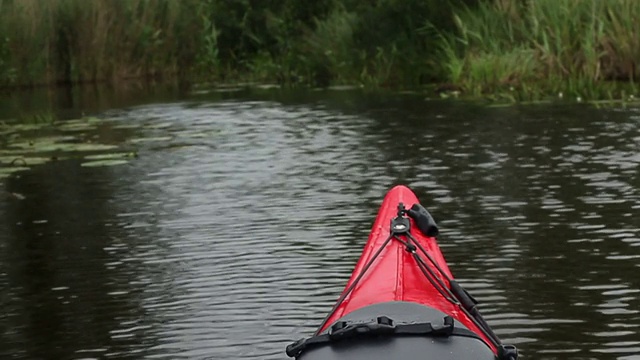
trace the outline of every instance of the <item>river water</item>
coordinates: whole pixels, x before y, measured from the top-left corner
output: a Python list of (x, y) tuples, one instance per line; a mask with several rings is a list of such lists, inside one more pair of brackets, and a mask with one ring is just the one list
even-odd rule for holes
[[(333, 304), (350, 275), (385, 192), (395, 184), (408, 184), (441, 224), (440, 245), (454, 275), (480, 302), (480, 308), (503, 341), (517, 345), (525, 359), (640, 359), (640, 110), (561, 105), (496, 107), (450, 101), (438, 101), (411, 94), (367, 94), (356, 91), (287, 92), (275, 90), (140, 97), (114, 97), (92, 102), (57, 102), (56, 112), (70, 116), (87, 110), (105, 122), (96, 135), (102, 141), (134, 147), (139, 157), (119, 166), (84, 167), (76, 157), (38, 165), (0, 181), (0, 359), (285, 359), (284, 348), (291, 341), (311, 334)], [(126, 142), (134, 136), (149, 141)], [(6, 108), (0, 119), (12, 116)]]

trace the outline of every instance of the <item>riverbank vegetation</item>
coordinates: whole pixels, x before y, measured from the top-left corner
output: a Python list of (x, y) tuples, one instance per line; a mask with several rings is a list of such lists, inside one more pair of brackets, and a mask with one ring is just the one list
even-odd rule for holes
[(519, 100), (564, 96), (588, 100), (637, 97), (640, 50), (640, 0), (582, 0), (568, 1), (546, 0), (318, 0), (313, 2), (244, 0), (94, 0), (0, 0), (0, 87), (10, 87), (60, 83), (65, 84), (104, 81), (116, 84), (133, 78), (157, 81), (200, 82), (232, 82), (249, 81), (318, 86), (352, 84), (374, 87), (412, 88), (434, 84), (438, 91)]
[(636, 83), (640, 76), (640, 38), (636, 35), (640, 29), (640, 2), (631, 0), (593, 1), (578, 0), (574, 1), (540, 0), (530, 1), (499, 0), (492, 2), (481, 2), (478, 6), (460, 10), (454, 15), (457, 31), (442, 35), (440, 64), (444, 65), (448, 80), (476, 94), (504, 94), (513, 93), (525, 98), (539, 98), (547, 94), (562, 94), (590, 99), (628, 97), (637, 91)]

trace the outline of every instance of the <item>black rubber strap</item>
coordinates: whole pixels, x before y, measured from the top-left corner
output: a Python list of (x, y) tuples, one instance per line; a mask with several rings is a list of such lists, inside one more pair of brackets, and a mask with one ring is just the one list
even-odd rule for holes
[(387, 317), (383, 316), (378, 318), (376, 322), (350, 324), (343, 321), (338, 322), (331, 327), (328, 333), (307, 338), (301, 339), (286, 347), (286, 354), (290, 357), (298, 357), (302, 352), (311, 347), (335, 342), (347, 339), (352, 340), (358, 338), (362, 338), (374, 336), (394, 336), (398, 335), (417, 336), (447, 337), (454, 336), (461, 336), (473, 338), (483, 341), (476, 333), (464, 328), (455, 327), (453, 318), (449, 316), (445, 317), (443, 325), (434, 326), (430, 323), (422, 323), (402, 324), (394, 325), (392, 320)]

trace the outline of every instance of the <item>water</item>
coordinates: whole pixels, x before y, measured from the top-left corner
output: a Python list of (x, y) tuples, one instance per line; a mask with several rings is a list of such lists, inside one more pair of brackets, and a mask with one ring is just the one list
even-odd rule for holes
[(90, 109), (114, 124), (134, 124), (140, 127), (125, 134), (103, 129), (100, 135), (118, 142), (137, 136), (152, 140), (135, 143), (139, 157), (122, 166), (83, 168), (77, 158), (51, 162), (3, 180), (0, 196), (0, 359), (285, 359), (284, 347), (291, 341), (311, 334), (339, 295), (361, 251), (382, 196), (393, 184), (409, 184), (442, 225), (441, 246), (453, 272), (481, 303), (481, 309), (502, 340), (517, 345), (526, 359), (640, 359), (640, 219), (637, 215), (640, 204), (640, 111), (563, 106), (489, 108), (470, 104), (426, 100), (419, 96), (347, 92), (201, 94), (132, 104), (120, 101), (66, 104), (56, 111), (72, 114)]

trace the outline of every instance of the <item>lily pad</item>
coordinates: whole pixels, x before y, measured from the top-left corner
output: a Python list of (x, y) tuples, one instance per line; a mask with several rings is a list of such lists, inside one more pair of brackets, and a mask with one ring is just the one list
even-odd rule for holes
[(0, 126), (0, 136), (5, 136), (13, 133), (17, 131), (13, 129), (12, 128)]
[(12, 192), (9, 193), (10, 197), (11, 197), (18, 200), (22, 200), (26, 199), (26, 196), (20, 193)]
[(191, 92), (191, 94), (196, 95), (204, 95), (208, 94), (213, 90), (209, 89), (205, 89), (203, 90), (196, 90)]
[(351, 85), (336, 85), (328, 87), (328, 90), (337, 91), (345, 91), (356, 90), (361, 88), (361, 86)]
[(282, 87), (276, 84), (259, 84), (255, 86), (258, 89), (264, 90), (277, 89)]
[(211, 130), (199, 131), (190, 130), (179, 133), (179, 137), (186, 138), (200, 139), (203, 138), (211, 138), (216, 136), (220, 134), (222, 132), (219, 130)]
[(33, 157), (11, 156), (0, 156), (0, 164), (3, 164), (11, 166), (30, 166), (43, 164), (53, 160), (49, 157)]
[(88, 118), (76, 119), (70, 120), (66, 120), (58, 123), (57, 128), (62, 131), (86, 131), (96, 129), (98, 125), (103, 121), (97, 118), (90, 117)]
[(491, 108), (501, 108), (512, 107), (515, 105), (512, 103), (493, 103), (486, 105), (486, 107)]
[(102, 123), (103, 121), (102, 119), (95, 117), (85, 117), (80, 120), (82, 120), (91, 123), (97, 124), (98, 123)]
[(0, 179), (3, 179), (8, 177), (12, 174), (16, 172), (28, 170), (31, 168), (20, 166), (13, 166), (11, 167), (0, 167)]
[(43, 153), (56, 151), (65, 152), (78, 152), (101, 151), (111, 150), (117, 148), (117, 146), (104, 144), (95, 143), (61, 142), (66, 141), (75, 140), (75, 138), (65, 137), (50, 137), (46, 138), (38, 138), (26, 141), (23, 141), (10, 144), (9, 149), (19, 149), (23, 153)]
[(0, 156), (0, 165), (8, 165), (13, 162), (16, 158), (20, 158), (17, 156)]
[(137, 129), (141, 127), (139, 124), (119, 124), (111, 127), (112, 129), (116, 129), (120, 130), (120, 129), (124, 130), (131, 129)]
[(82, 167), (100, 167), (113, 166), (126, 164), (130, 161), (123, 159), (107, 159), (103, 160), (98, 160), (86, 162), (81, 164)]
[(206, 138), (210, 136), (211, 135), (204, 132), (192, 132), (190, 133), (186, 133), (180, 134), (181, 137), (198, 139), (202, 138)]
[(155, 124), (147, 125), (148, 128), (153, 129), (166, 129), (171, 127), (175, 124), (168, 122), (164, 122), (166, 123), (159, 123)]
[(59, 125), (58, 128), (59, 130), (64, 131), (70, 132), (79, 131), (77, 132), (92, 130), (96, 129), (98, 127), (94, 124), (88, 123), (64, 123), (66, 124)]
[(114, 153), (100, 154), (90, 155), (83, 157), (87, 160), (108, 160), (121, 159), (137, 157), (137, 153), (133, 152), (129, 152), (131, 153)]
[(226, 93), (239, 92), (244, 90), (244, 88), (240, 87), (221, 87), (213, 89), (209, 90), (212, 92), (219, 93)]
[(139, 138), (131, 139), (128, 141), (135, 144), (139, 143), (158, 142), (162, 142), (169, 141), (173, 139), (172, 137), (148, 137), (146, 138)]
[(51, 124), (38, 124), (28, 123), (24, 124), (20, 123), (19, 124), (15, 124), (11, 123), (13, 124), (7, 124), (2, 127), (2, 131), (18, 132), (36, 130)]
[(105, 121), (94, 117), (84, 117), (80, 119), (57, 121), (53, 118), (43, 117), (44, 118), (35, 117), (28, 122), (10, 123), (0, 122), (0, 134), (3, 140), (3, 147), (0, 151), (0, 178), (5, 178), (14, 172), (28, 170), (33, 166), (46, 163), (50, 161), (71, 156), (78, 156), (83, 157), (82, 166), (94, 167), (101, 166), (112, 166), (127, 163), (130, 158), (138, 157), (136, 152), (126, 152), (116, 145), (102, 143), (95, 130)]

